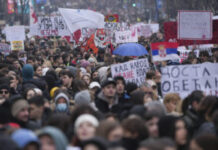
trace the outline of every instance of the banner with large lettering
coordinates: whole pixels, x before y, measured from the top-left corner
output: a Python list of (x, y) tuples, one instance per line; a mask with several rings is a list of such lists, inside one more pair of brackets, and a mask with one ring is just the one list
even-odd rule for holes
[(176, 93), (180, 94), (181, 97), (184, 98), (193, 91), (196, 90), (201, 90), (205, 92), (205, 94), (210, 95), (214, 95), (218, 96), (218, 63), (202, 63), (204, 64), (188, 65), (182, 65), (168, 66), (161, 69), (162, 75), (161, 82), (161, 86), (162, 92), (164, 95), (168, 93)]
[(112, 77), (119, 76), (123, 76), (127, 82), (133, 82), (137, 84), (137, 85), (141, 85), (144, 81), (145, 82), (146, 73), (149, 69), (149, 64), (147, 59), (137, 59), (139, 60), (135, 60), (124, 63), (116, 64), (111, 66), (111, 69)]

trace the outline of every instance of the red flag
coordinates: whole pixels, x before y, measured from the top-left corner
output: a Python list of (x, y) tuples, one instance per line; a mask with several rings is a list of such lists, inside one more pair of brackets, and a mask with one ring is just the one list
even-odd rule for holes
[(105, 16), (105, 22), (119, 22), (119, 15), (117, 14), (111, 14), (113, 15), (109, 15)]

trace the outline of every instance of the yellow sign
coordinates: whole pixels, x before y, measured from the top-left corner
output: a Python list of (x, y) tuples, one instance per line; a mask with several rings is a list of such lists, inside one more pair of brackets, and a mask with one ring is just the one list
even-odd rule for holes
[(11, 50), (14, 51), (20, 51), (24, 50), (24, 42), (22, 41), (11, 41)]

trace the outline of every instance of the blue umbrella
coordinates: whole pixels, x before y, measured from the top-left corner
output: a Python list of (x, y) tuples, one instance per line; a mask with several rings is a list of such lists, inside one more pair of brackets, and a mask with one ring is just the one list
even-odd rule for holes
[(140, 45), (142, 44), (134, 43), (125, 43), (127, 44), (123, 44), (117, 47), (113, 52), (113, 54), (123, 56), (140, 56), (147, 55), (148, 53), (144, 46)]

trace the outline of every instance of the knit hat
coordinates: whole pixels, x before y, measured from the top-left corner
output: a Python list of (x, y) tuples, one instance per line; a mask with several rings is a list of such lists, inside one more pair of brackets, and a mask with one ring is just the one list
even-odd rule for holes
[(50, 92), (50, 97), (53, 98), (54, 98), (54, 93), (57, 92), (55, 91), (59, 89), (59, 87), (55, 87), (51, 89)]
[(21, 100), (18, 100), (15, 102), (14, 103), (12, 106), (11, 111), (13, 117), (16, 117), (19, 112), (24, 108), (29, 107), (29, 106), (28, 102), (24, 99), (19, 99)]
[(7, 92), (10, 92), (10, 88), (9, 85), (5, 84), (1, 84), (0, 86), (0, 90), (5, 89), (9, 91)]
[(81, 62), (81, 67), (85, 68), (89, 66), (90, 64), (90, 62), (85, 60)]
[(12, 140), (17, 143), (19, 147), (23, 149), (26, 146), (30, 143), (36, 143), (39, 147), (39, 141), (36, 135), (30, 130), (24, 129), (20, 129), (16, 131), (11, 135)]
[(55, 144), (56, 150), (65, 150), (67, 148), (68, 142), (66, 137), (63, 133), (62, 131), (57, 128), (48, 126), (49, 127), (45, 127), (39, 131), (38, 136), (40, 139), (40, 136), (47, 135), (51, 137)]
[(33, 66), (29, 64), (25, 64), (22, 69), (22, 76), (25, 82), (26, 81), (33, 79), (34, 71)]
[(54, 101), (55, 99), (55, 102), (56, 104), (59, 98), (64, 98), (69, 106), (69, 98), (65, 93), (61, 92), (55, 97)]
[(96, 63), (95, 59), (90, 57), (88, 60), (90, 63)]
[(112, 79), (114, 78), (107, 78), (107, 79), (103, 81), (102, 86), (101, 84), (102, 88), (103, 88), (108, 85), (111, 84), (115, 85), (116, 87), (116, 82)]
[(87, 122), (91, 123), (94, 127), (98, 127), (99, 123), (100, 122), (96, 119), (97, 118), (92, 115), (88, 114), (84, 114), (80, 116), (76, 119), (75, 124), (75, 130), (77, 130), (80, 125), (85, 122)]
[(80, 92), (78, 92), (75, 96), (75, 103), (76, 105), (89, 104), (91, 102), (91, 98), (90, 94), (88, 90), (84, 90)]

